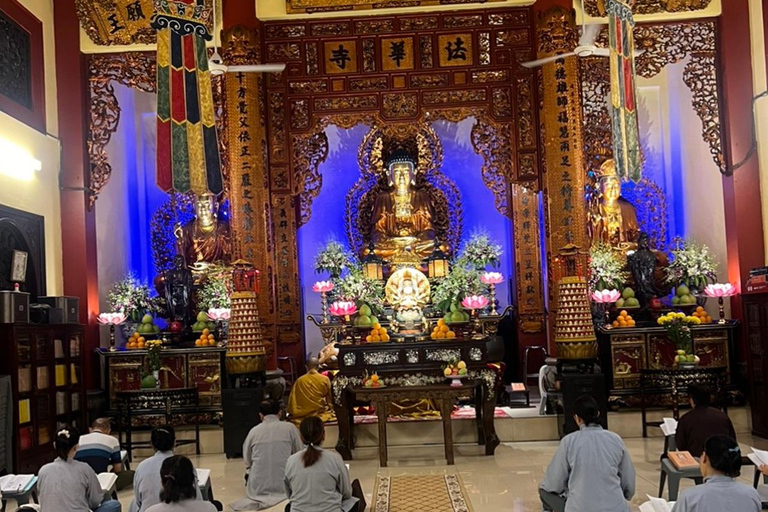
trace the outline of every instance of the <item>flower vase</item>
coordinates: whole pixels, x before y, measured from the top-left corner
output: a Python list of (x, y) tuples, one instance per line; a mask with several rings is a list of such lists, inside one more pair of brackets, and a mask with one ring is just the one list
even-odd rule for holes
[(155, 378), (156, 384), (155, 388), (158, 389), (161, 387), (160, 374), (159, 370), (153, 370), (152, 372), (152, 376)]

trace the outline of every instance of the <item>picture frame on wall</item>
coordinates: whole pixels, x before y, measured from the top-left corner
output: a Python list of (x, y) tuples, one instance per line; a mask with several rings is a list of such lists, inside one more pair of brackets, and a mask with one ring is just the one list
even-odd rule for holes
[(22, 283), (26, 281), (27, 266), (28, 260), (28, 253), (24, 251), (14, 250), (13, 253), (11, 269), (11, 281)]

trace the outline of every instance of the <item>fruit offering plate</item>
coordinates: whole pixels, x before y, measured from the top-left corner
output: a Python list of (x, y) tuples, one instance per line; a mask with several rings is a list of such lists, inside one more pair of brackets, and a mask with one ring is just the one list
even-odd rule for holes
[(463, 386), (462, 379), (466, 378), (466, 376), (456, 375), (450, 375), (445, 377), (451, 381), (450, 386), (453, 387), (461, 387)]

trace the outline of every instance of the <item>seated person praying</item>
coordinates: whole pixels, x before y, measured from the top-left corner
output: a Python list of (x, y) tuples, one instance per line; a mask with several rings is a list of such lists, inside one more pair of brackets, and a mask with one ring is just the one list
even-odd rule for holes
[(274, 400), (265, 400), (260, 405), (261, 423), (251, 429), (243, 444), (243, 456), (247, 472), (246, 479), (246, 498), (231, 504), (231, 508), (236, 511), (259, 510), (269, 508), (286, 499), (284, 480), (286, 463), (289, 457), (303, 448), (298, 429), (291, 423), (280, 421), (281, 413), (279, 403)]
[(719, 409), (710, 406), (711, 394), (709, 388), (699, 385), (693, 384), (688, 387), (689, 399), (692, 409), (680, 418), (675, 435), (676, 448), (680, 451), (689, 451), (693, 457), (701, 457), (707, 439), (713, 436), (728, 436), (735, 440), (736, 436), (733, 425), (729, 417)]
[(74, 459), (78, 446), (80, 435), (75, 427), (67, 427), (58, 431), (54, 443), (56, 459), (52, 462), (43, 466), (39, 471), (37, 484), (40, 507), (41, 512), (121, 512), (120, 502), (105, 498), (105, 494), (94, 470), (87, 464)]
[(350, 483), (348, 471), (340, 455), (334, 451), (323, 450), (321, 446), (325, 438), (324, 422), (318, 417), (314, 416), (303, 420), (300, 427), (300, 433), (305, 449), (292, 455), (288, 460), (285, 471), (285, 490), (290, 501), (284, 512), (364, 512), (367, 505), (358, 480)]
[(287, 410), (291, 421), (298, 426), (305, 417), (319, 416), (324, 422), (333, 420), (335, 416), (332, 407), (332, 396), (330, 379), (318, 372), (319, 364), (318, 358), (312, 357), (306, 362), (307, 373), (297, 379), (291, 390), (288, 403)]
[(196, 473), (192, 463), (187, 457), (174, 455), (163, 460), (159, 474), (162, 484), (162, 489), (160, 493), (160, 503), (149, 507), (147, 512), (217, 512), (216, 508), (211, 502), (199, 500), (197, 496), (198, 492), (196, 480)]
[(111, 435), (111, 420), (107, 418), (98, 418), (93, 423), (88, 434), (81, 436), (78, 449), (74, 458), (91, 466), (97, 474), (109, 471), (109, 466), (118, 477), (115, 488), (119, 491), (131, 485), (133, 480), (133, 471), (123, 470), (120, 445), (117, 438)]
[(704, 483), (685, 490), (681, 493), (674, 507), (672, 512), (722, 512), (726, 511), (741, 512), (759, 512), (761, 508), (761, 501), (757, 491), (753, 488), (735, 479), (740, 475), (741, 461), (741, 453), (738, 445), (734, 439), (726, 436), (713, 436), (706, 440), (700, 463), (700, 469), (704, 479)]

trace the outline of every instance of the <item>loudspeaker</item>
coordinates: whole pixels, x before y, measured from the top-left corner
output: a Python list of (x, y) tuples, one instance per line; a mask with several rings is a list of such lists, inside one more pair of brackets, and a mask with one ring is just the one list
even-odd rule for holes
[(260, 423), (259, 406), (264, 397), (264, 388), (241, 388), (239, 389), (224, 389), (222, 399), (224, 423), (224, 450), (227, 458), (242, 457), (242, 450), (245, 439), (252, 428)]
[(600, 412), (598, 422), (606, 429), (608, 428), (607, 419), (607, 399), (605, 389), (604, 376), (600, 373), (590, 373), (586, 374), (576, 373), (563, 373), (561, 376), (561, 389), (563, 397), (564, 417), (564, 421), (559, 423), (560, 436), (562, 437), (579, 429), (573, 417), (574, 412), (573, 407), (576, 400), (583, 395), (588, 395), (593, 397), (597, 401)]

